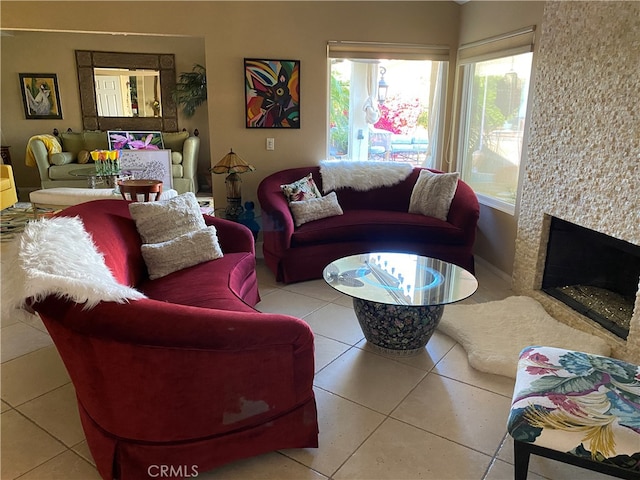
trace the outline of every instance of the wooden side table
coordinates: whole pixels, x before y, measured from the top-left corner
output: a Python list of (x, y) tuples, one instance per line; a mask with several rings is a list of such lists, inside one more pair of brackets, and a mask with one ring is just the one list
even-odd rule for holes
[(139, 201), (139, 195), (144, 197), (144, 202), (159, 200), (162, 190), (163, 181), (157, 180), (132, 179), (118, 181), (118, 186), (122, 197), (126, 200), (135, 201)]

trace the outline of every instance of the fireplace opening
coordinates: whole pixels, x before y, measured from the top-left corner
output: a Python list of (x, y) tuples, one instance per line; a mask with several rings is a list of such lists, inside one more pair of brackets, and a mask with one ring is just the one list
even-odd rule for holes
[(571, 223), (552, 216), (542, 287), (543, 291), (566, 304), (583, 315), (595, 321), (625, 341), (628, 335), (640, 276), (640, 246), (635, 245)]

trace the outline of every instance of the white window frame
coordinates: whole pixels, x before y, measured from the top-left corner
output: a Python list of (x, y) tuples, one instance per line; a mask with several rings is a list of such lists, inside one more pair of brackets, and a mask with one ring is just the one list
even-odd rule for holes
[[(434, 106), (433, 112), (436, 129), (434, 138), (429, 140), (431, 144), (431, 157), (433, 161), (433, 168), (441, 168), (444, 149), (444, 124), (446, 107), (448, 67), (450, 47), (445, 45), (400, 44), (390, 43), (339, 41), (328, 41), (327, 49), (327, 126), (329, 122), (331, 67), (331, 60), (337, 58), (371, 60), (427, 60), (439, 62), (443, 62), (439, 78), (441, 91), (439, 100)], [(327, 159), (329, 157), (330, 131), (327, 127), (327, 137), (325, 142)]]
[[(507, 57), (534, 51), (535, 31), (535, 25), (518, 30), (464, 45), (459, 48), (457, 62), (457, 73), (460, 85), (460, 94), (461, 102), (457, 124), (458, 129), (457, 156), (458, 170), (462, 172), (465, 167), (464, 163), (469, 124), (467, 116), (470, 109), (471, 98), (469, 90), (473, 82), (471, 69), (465, 67), (469, 65), (484, 61)], [(527, 102), (527, 110), (524, 124), (522, 145), (516, 190), (516, 199), (514, 204), (476, 192), (478, 199), (481, 204), (514, 216), (518, 213), (522, 190), (522, 180), (527, 160), (527, 148), (533, 93), (533, 77), (535, 58), (532, 58), (532, 67), (529, 82)]]

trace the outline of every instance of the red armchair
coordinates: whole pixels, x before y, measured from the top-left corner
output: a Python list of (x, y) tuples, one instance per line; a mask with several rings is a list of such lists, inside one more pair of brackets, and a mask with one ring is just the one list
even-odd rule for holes
[(153, 281), (148, 280), (140, 249), (141, 242), (128, 211), (128, 202), (121, 200), (97, 200), (66, 209), (58, 215), (80, 217), (118, 281), (137, 288), (150, 298), (126, 303), (102, 302), (92, 309), (51, 296), (33, 306), (43, 319), (70, 375), (76, 391), (83, 428), (100, 475), (106, 479), (134, 479), (155, 478), (164, 465), (165, 478), (178, 478), (203, 472), (234, 460), (284, 448), (316, 447), (318, 433), (315, 401), (312, 387), (314, 367), (312, 331), (304, 321), (284, 315), (259, 313), (252, 307), (259, 299), (255, 270), (254, 242), (251, 232), (240, 224), (205, 216), (207, 224), (216, 226), (224, 257), (191, 267)]

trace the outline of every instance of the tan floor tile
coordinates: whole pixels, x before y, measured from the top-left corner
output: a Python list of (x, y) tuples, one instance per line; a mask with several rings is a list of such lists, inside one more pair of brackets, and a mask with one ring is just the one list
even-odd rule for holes
[(50, 480), (102, 480), (95, 467), (91, 465), (82, 458), (69, 450), (67, 451), (50, 460), (21, 477), (20, 480), (41, 480), (45, 479)]
[(497, 274), (483, 262), (476, 262), (476, 270), (475, 275), (478, 280), (479, 288), (472, 298), (476, 298), (477, 301), (491, 301), (504, 299), (515, 294), (511, 287), (511, 279), (507, 280), (500, 275)]
[(365, 340), (363, 340), (356, 345), (357, 347), (367, 351), (381, 355), (399, 362), (425, 371), (426, 372), (431, 371), (437, 362), (441, 360), (456, 343), (449, 337), (436, 331), (431, 338), (424, 350), (415, 355), (410, 356), (396, 355), (389, 353), (379, 351)]
[[(579, 480), (611, 480), (613, 477), (571, 465), (535, 455), (530, 455), (529, 472), (533, 472), (545, 478), (552, 480), (581, 479)], [(512, 437), (508, 436), (506, 440), (503, 444), (496, 457), (510, 464), (514, 463), (513, 442)]]
[(39, 315), (35, 314), (26, 314), (21, 320), (22, 322), (27, 324), (49, 335), (49, 333)]
[(21, 322), (20, 322), (1, 328), (1, 345), (0, 362), (5, 362), (53, 344), (49, 335), (36, 328)]
[(322, 279), (314, 280), (283, 285), (283, 289), (329, 302), (338, 299), (342, 294), (331, 287)]
[(378, 413), (320, 389), (315, 389), (318, 410), (319, 436), (319, 448), (282, 450), (284, 454), (321, 473), (331, 476), (340, 466), (377, 427), (382, 423), (385, 417)]
[(353, 310), (353, 298), (349, 296), (344, 294), (341, 294), (331, 302), (348, 308), (352, 308)]
[(275, 278), (273, 274), (264, 263), (264, 260), (257, 259), (256, 272), (258, 280), (260, 295), (265, 295), (279, 289), (282, 285), (275, 281)]
[(54, 346), (49, 346), (2, 364), (1, 376), (2, 382), (2, 399), (14, 407), (70, 382), (67, 372)]
[(440, 375), (489, 390), (509, 398), (512, 397), (515, 380), (511, 378), (500, 375), (489, 374), (475, 369), (469, 365), (467, 354), (464, 349), (460, 344), (456, 344), (436, 366), (434, 371)]
[(325, 305), (325, 301), (315, 299), (295, 293), (279, 289), (265, 296), (256, 306), (259, 311), (269, 313), (280, 313), (302, 318)]
[(315, 350), (315, 373), (319, 371), (347, 350), (352, 347), (348, 345), (320, 335), (316, 334), (314, 338)]
[(352, 308), (347, 308), (331, 303), (329, 303), (303, 318), (311, 327), (314, 332), (326, 337), (352, 345), (356, 344), (364, 338), (362, 331)]
[(390, 413), (399, 403), (418, 383), (425, 375), (424, 371), (414, 368), (369, 352), (358, 349), (353, 349), (348, 351), (326, 367), (316, 375), (314, 384), (324, 389), (384, 414)]
[(79, 415), (74, 387), (70, 383), (36, 398), (17, 407), (20, 412), (31, 419), (42, 428), (68, 446), (72, 446), (82, 441), (84, 437)]
[(10, 409), (11, 408), (6, 402), (2, 401), (0, 401), (0, 413), (2, 413)]
[(448, 439), (491, 455), (497, 451), (506, 433), (506, 423), (510, 406), (510, 400), (502, 396), (431, 373), (414, 389), (392, 414), (393, 417)]
[(276, 452), (272, 452), (260, 456), (238, 461), (218, 468), (208, 472), (198, 473), (197, 480), (214, 480), (218, 479), (223, 480), (321, 480), (326, 479), (326, 477), (305, 467), (285, 456)]
[(65, 446), (13, 409), (1, 414), (1, 456), (0, 479), (13, 479), (29, 471), (65, 451)]
[[(484, 480), (513, 480), (514, 476), (514, 466), (500, 460), (495, 460), (490, 469), (487, 475)], [(527, 480), (545, 480), (544, 478), (532, 472), (528, 472)], [(574, 478), (581, 478), (579, 477), (571, 477)]]
[(8, 313), (0, 311), (0, 325), (3, 329), (6, 327), (19, 323), (19, 321), (14, 315), (6, 314)]
[(88, 462), (95, 467), (96, 465), (91, 453), (88, 445), (86, 440), (83, 441), (73, 446), (72, 449), (74, 451)]
[(339, 470), (333, 477), (337, 480), (355, 479), (360, 480), (392, 479), (435, 479), (440, 480), (481, 479), (491, 460), (490, 457), (424, 431), (388, 418)]

